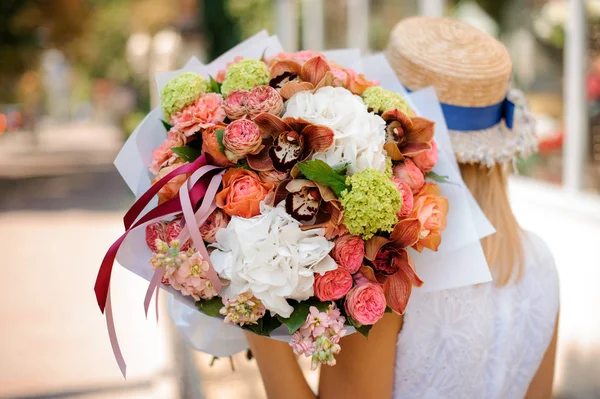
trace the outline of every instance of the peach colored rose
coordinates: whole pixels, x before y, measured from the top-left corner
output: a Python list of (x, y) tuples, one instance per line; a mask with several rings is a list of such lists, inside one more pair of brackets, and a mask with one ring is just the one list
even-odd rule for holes
[(171, 148), (183, 146), (186, 144), (186, 138), (184, 134), (174, 130), (170, 130), (165, 141), (159, 147), (152, 151), (152, 162), (150, 168), (150, 172), (157, 176), (161, 167), (170, 165), (177, 159), (177, 155), (172, 152)]
[(153, 252), (157, 252), (156, 241), (158, 239), (162, 241), (166, 241), (166, 231), (165, 233), (166, 226), (165, 222), (160, 221), (160, 222), (153, 223), (146, 226), (145, 230), (145, 234), (146, 242), (148, 246)]
[(320, 301), (331, 301), (343, 298), (353, 285), (353, 280), (351, 275), (345, 268), (338, 267), (337, 269), (326, 272), (323, 276), (315, 272), (314, 293)]
[(250, 120), (246, 119), (241, 119), (234, 121), (228, 125), (223, 134), (223, 144), (225, 148), (225, 154), (230, 161), (235, 162), (245, 157), (248, 154), (253, 154), (258, 152), (262, 147), (262, 133), (257, 124)]
[(247, 115), (247, 104), (250, 93), (250, 91), (246, 90), (234, 90), (228, 95), (226, 99), (224, 108), (227, 115), (230, 120), (234, 120), (241, 119)]
[(271, 59), (267, 61), (267, 65), (271, 65), (274, 61), (279, 60), (292, 60), (302, 64), (307, 61), (317, 56), (325, 58), (323, 54), (317, 51), (309, 50), (303, 50), (295, 52), (281, 52)]
[(422, 171), (415, 165), (413, 161), (408, 158), (405, 158), (403, 163), (400, 163), (393, 167), (393, 172), (394, 176), (405, 182), (409, 185), (414, 195), (423, 187), (424, 181), (424, 175)]
[(441, 232), (446, 228), (446, 219), (448, 211), (448, 200), (442, 196), (438, 185), (434, 183), (426, 183), (415, 198), (413, 210), (410, 217), (419, 219), (421, 225), (421, 229), (418, 242), (413, 247), (420, 252), (424, 248), (428, 248), (436, 252), (441, 241)]
[[(170, 243), (178, 238), (181, 231), (181, 220), (182, 219), (178, 218), (173, 220), (167, 224), (165, 232), (166, 236), (165, 242)], [(180, 246), (181, 251), (186, 251), (190, 248), (191, 244), (191, 240), (188, 240)]]
[(267, 195), (274, 191), (275, 184), (272, 182), (262, 182), (255, 172), (240, 168), (231, 168), (223, 176), (223, 190), (216, 195), (216, 205), (230, 216), (236, 216), (249, 218), (260, 214), (259, 206), (261, 201), (265, 199)]
[(421, 152), (412, 157), (412, 159), (415, 164), (423, 173), (427, 173), (431, 171), (437, 162), (438, 158), (438, 151), (436, 141), (431, 141), (432, 148), (427, 151)]
[(340, 236), (335, 240), (332, 256), (337, 262), (340, 268), (346, 269), (349, 273), (353, 274), (357, 272), (362, 264), (365, 254), (365, 247), (364, 242), (361, 237), (348, 234)]
[(274, 169), (271, 170), (265, 171), (261, 171), (260, 170), (259, 175), (262, 181), (269, 182), (273, 182), (277, 183), (287, 179), (290, 177), (289, 172), (281, 172)]
[(215, 243), (215, 238), (216, 232), (220, 229), (226, 227), (229, 221), (229, 217), (220, 209), (215, 209), (204, 223), (200, 228), (200, 232), (202, 236), (203, 240), (209, 243)]
[(173, 128), (189, 137), (202, 129), (208, 128), (224, 121), (226, 115), (222, 95), (214, 93), (205, 93), (192, 104), (183, 109), (183, 110), (172, 115), (171, 120), (171, 124)]
[(206, 129), (202, 132), (202, 152), (208, 154), (210, 158), (211, 163), (217, 166), (228, 167), (235, 165), (221, 151), (221, 145), (218, 140), (216, 134), (217, 130), (224, 130), (225, 126), (221, 125), (217, 125), (210, 128)]
[(413, 206), (413, 197), (412, 190), (409, 184), (396, 177), (392, 177), (392, 181), (395, 185), (402, 197), (402, 206), (400, 210), (397, 214), (398, 218), (406, 218), (412, 212)]
[[(166, 185), (162, 187), (158, 193), (158, 203), (161, 204), (175, 197), (178, 193), (180, 188), (185, 182), (190, 175), (180, 175), (171, 179)], [(164, 167), (160, 170), (158, 175), (152, 180), (152, 185), (168, 174), (172, 171), (185, 164), (180, 158), (170, 166)]]
[(354, 287), (347, 293), (345, 301), (345, 307), (347, 314), (351, 316), (354, 320), (363, 325), (373, 325), (384, 315), (386, 307), (386, 299), (382, 287), (378, 284), (367, 282), (358, 285)]

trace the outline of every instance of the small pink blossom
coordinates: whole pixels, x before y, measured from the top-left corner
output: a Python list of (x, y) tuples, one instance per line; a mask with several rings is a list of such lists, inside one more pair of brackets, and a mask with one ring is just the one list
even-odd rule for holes
[(412, 159), (416, 166), (420, 168), (423, 173), (427, 173), (431, 171), (437, 162), (438, 158), (438, 149), (435, 140), (431, 141), (432, 148), (427, 151), (421, 152), (412, 157)]
[(208, 278), (206, 273), (209, 269), (209, 264), (200, 254), (196, 252), (185, 261), (178, 268), (167, 268), (165, 276), (167, 276), (172, 287), (179, 291), (185, 296), (192, 296), (197, 301), (201, 299), (211, 299), (217, 295), (215, 288)]
[(303, 336), (312, 336), (316, 338), (325, 332), (325, 328), (329, 327), (330, 322), (328, 314), (324, 312), (320, 312), (316, 307), (312, 306), (311, 305), (307, 321), (300, 327), (300, 331)]
[(409, 216), (412, 211), (413, 207), (413, 202), (414, 200), (412, 190), (409, 184), (396, 177), (392, 177), (392, 181), (395, 185), (398, 191), (402, 197), (402, 206), (400, 210), (397, 215), (400, 218), (405, 218)]
[(246, 292), (238, 295), (235, 299), (222, 298), (222, 300), (224, 307), (220, 309), (220, 314), (226, 316), (223, 322), (242, 326), (249, 324), (257, 324), (258, 320), (264, 316), (266, 309), (262, 302), (250, 293)]
[(290, 340), (290, 346), (292, 347), (293, 351), (296, 355), (300, 355), (304, 354), (306, 357), (310, 357), (314, 352), (316, 347), (315, 342), (311, 337), (303, 337), (299, 331), (296, 331), (292, 336)]
[(166, 140), (159, 147), (152, 151), (152, 160), (150, 168), (151, 173), (158, 175), (161, 168), (163, 167), (172, 165), (178, 158), (170, 148), (184, 146), (186, 143), (186, 137), (181, 133), (173, 129), (168, 132)]
[(192, 104), (183, 109), (183, 110), (172, 115), (171, 119), (171, 123), (174, 129), (182, 133), (186, 136), (190, 136), (196, 133), (202, 129), (206, 129), (224, 121), (226, 115), (222, 95), (214, 93), (205, 93)]

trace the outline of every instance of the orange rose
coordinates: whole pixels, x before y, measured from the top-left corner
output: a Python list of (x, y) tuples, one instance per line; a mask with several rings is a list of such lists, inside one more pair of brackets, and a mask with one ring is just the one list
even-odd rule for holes
[(446, 228), (446, 219), (448, 211), (448, 202), (446, 198), (442, 196), (439, 186), (433, 183), (426, 183), (414, 200), (414, 205), (410, 218), (417, 218), (421, 223), (421, 229), (418, 242), (413, 247), (420, 252), (426, 247), (436, 252), (441, 242), (441, 232)]
[(223, 176), (223, 190), (216, 195), (216, 205), (230, 216), (237, 216), (249, 218), (260, 214), (259, 204), (270, 193), (274, 191), (275, 183), (271, 182), (262, 182), (255, 172), (240, 168), (231, 168)]
[(212, 159), (212, 163), (217, 166), (227, 167), (235, 165), (220, 151), (221, 145), (219, 142), (215, 133), (218, 130), (224, 130), (225, 126), (221, 125), (217, 125), (204, 130), (202, 134), (202, 152), (208, 154)]
[[(162, 187), (158, 193), (158, 203), (161, 204), (175, 197), (178, 193), (181, 186), (183, 185), (190, 175), (180, 175), (173, 178), (165, 185)], [(153, 179), (152, 184), (154, 184), (172, 171), (185, 164), (180, 158), (176, 162), (169, 166), (161, 168), (157, 176)]]

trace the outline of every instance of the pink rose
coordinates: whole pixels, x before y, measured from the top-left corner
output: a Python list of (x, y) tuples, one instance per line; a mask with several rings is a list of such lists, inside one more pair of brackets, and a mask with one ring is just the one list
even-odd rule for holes
[(402, 206), (400, 210), (397, 215), (400, 218), (406, 218), (412, 212), (413, 206), (413, 200), (414, 200), (411, 187), (405, 182), (396, 177), (392, 177), (391, 181), (395, 184), (398, 191), (402, 197)]
[(324, 58), (325, 58), (323, 54), (317, 51), (309, 50), (301, 50), (303, 51), (292, 52), (284, 53), (286, 52), (281, 52), (271, 59), (267, 61), (268, 66), (277, 60), (292, 60), (302, 64), (310, 59), (318, 56)]
[(415, 194), (423, 187), (424, 183), (424, 175), (422, 171), (416, 166), (412, 160), (405, 158), (404, 163), (400, 163), (393, 167), (393, 172), (394, 176), (405, 182), (409, 185), (411, 189), (413, 194)]
[(346, 269), (351, 275), (357, 272), (362, 264), (365, 253), (365, 248), (364, 241), (358, 236), (354, 236), (350, 234), (346, 234), (337, 238), (335, 241), (332, 257), (336, 260), (340, 267)]
[[(165, 231), (166, 239), (165, 241), (169, 244), (174, 240), (178, 238), (181, 232), (181, 219), (177, 218), (168, 223)], [(190, 248), (191, 244), (191, 240), (189, 238), (186, 242), (181, 244), (180, 249), (182, 251), (186, 251)]]
[(315, 275), (314, 288), (314, 292), (318, 299), (323, 302), (337, 300), (343, 298), (353, 285), (353, 280), (351, 274), (346, 269), (338, 267), (337, 269), (327, 272), (323, 275), (316, 273)]
[(283, 111), (283, 100), (281, 96), (277, 91), (277, 90), (269, 86), (256, 86), (250, 93), (247, 99), (246, 107), (249, 117), (253, 118), (262, 113), (269, 113), (277, 116)]
[(224, 108), (227, 115), (229, 119), (234, 120), (241, 119), (247, 115), (247, 109), (246, 107), (250, 93), (250, 91), (246, 90), (236, 90), (231, 92), (225, 100)]
[(152, 162), (150, 168), (150, 172), (157, 175), (162, 167), (169, 166), (177, 159), (177, 155), (172, 152), (171, 148), (183, 146), (186, 144), (186, 136), (175, 130), (170, 130), (167, 135), (167, 139), (159, 147), (152, 151)]
[(228, 125), (223, 134), (223, 144), (226, 150), (225, 151), (227, 158), (233, 162), (236, 162), (244, 157), (248, 154), (257, 153), (262, 147), (262, 133), (257, 124), (250, 120), (244, 119), (234, 121)]
[(362, 325), (373, 325), (384, 315), (386, 307), (386, 299), (383, 290), (380, 285), (373, 283), (364, 283), (356, 286), (351, 289), (346, 296), (345, 305), (346, 312), (355, 320)]
[(412, 157), (413, 162), (415, 163), (418, 168), (420, 168), (423, 173), (427, 173), (431, 171), (437, 162), (438, 158), (438, 151), (436, 141), (431, 141), (432, 148), (427, 151), (421, 152)]
[(200, 228), (200, 232), (202, 236), (203, 240), (209, 243), (214, 243), (215, 241), (216, 232), (220, 229), (226, 227), (229, 221), (229, 216), (219, 209), (215, 209), (204, 223)]
[(171, 120), (171, 124), (175, 130), (182, 132), (186, 136), (190, 136), (203, 129), (205, 129), (224, 121), (226, 115), (222, 95), (214, 93), (205, 93), (192, 104), (183, 109), (183, 110), (172, 115)]
[(162, 241), (166, 241), (166, 223), (161, 221), (151, 224), (147, 225), (145, 229), (145, 234), (146, 242), (148, 246), (153, 252), (157, 252), (156, 241), (158, 239)]

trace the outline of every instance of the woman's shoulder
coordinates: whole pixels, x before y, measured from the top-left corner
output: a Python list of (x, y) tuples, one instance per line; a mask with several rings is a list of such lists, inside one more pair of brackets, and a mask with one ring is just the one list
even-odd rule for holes
[(522, 232), (523, 240), (524, 267), (526, 273), (531, 272), (538, 273), (543, 272), (548, 275), (557, 277), (557, 270), (553, 254), (547, 243), (538, 235), (530, 231), (525, 230)]

